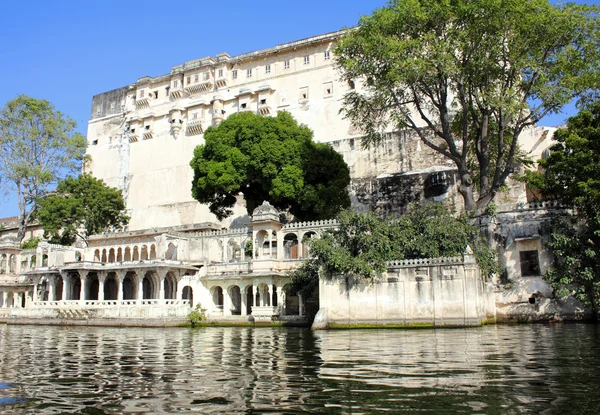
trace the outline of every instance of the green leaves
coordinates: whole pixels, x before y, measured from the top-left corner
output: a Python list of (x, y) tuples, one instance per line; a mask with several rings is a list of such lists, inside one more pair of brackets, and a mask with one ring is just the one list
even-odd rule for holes
[(340, 155), (326, 145), (312, 142), (312, 132), (305, 126), (299, 125), (288, 112), (279, 112), (276, 117), (264, 117), (248, 112), (242, 112), (230, 116), (217, 127), (211, 127), (204, 133), (205, 144), (196, 148), (190, 164), (194, 171), (192, 190), (193, 197), (202, 203), (209, 203), (211, 211), (220, 219), (230, 216), (238, 194), (243, 193), (249, 214), (266, 199), (279, 209), (288, 210), (300, 220), (313, 220), (333, 217), (341, 209), (351, 205), (347, 190), (350, 181), (348, 168)]
[(40, 207), (37, 218), (44, 231), (44, 237), (55, 243), (68, 245), (74, 242), (76, 236), (81, 237), (84, 241), (91, 235), (110, 230), (112, 231), (121, 229), (128, 223), (129, 218), (125, 213), (125, 204), (120, 190), (107, 186), (103, 181), (88, 174), (83, 174), (76, 178), (68, 178), (60, 182), (55, 193), (44, 198), (39, 201)]
[(519, 137), (524, 128), (535, 124), (547, 114), (557, 112), (573, 98), (597, 96), (600, 84), (600, 44), (598, 7), (571, 4), (554, 6), (546, 0), (392, 0), (387, 7), (375, 10), (372, 15), (361, 18), (358, 27), (348, 31), (335, 50), (337, 64), (344, 80), (359, 84), (362, 88), (345, 95), (342, 113), (365, 133), (365, 144), (378, 143), (386, 130), (410, 128), (430, 148), (444, 155), (456, 164), (461, 184), (459, 188), (468, 211), (483, 212), (518, 165), (526, 161), (519, 149)]
[(18, 238), (23, 239), (26, 226), (37, 207), (38, 202), (61, 177), (80, 171), (85, 160), (86, 140), (81, 134), (74, 132), (76, 126), (75, 121), (56, 110), (50, 102), (21, 95), (6, 104), (0, 113), (0, 182), (6, 191), (16, 192), (20, 211)]
[(600, 103), (593, 103), (576, 116), (569, 119), (566, 128), (557, 130), (554, 135), (555, 143), (548, 158), (538, 161), (544, 172), (530, 172), (526, 176), (529, 185), (541, 190), (546, 197), (557, 199), (575, 208), (573, 215), (554, 219), (548, 226), (547, 232), (551, 234), (551, 239), (548, 245), (555, 257), (554, 268), (545, 275), (560, 296), (572, 293), (586, 304), (591, 304), (597, 317), (600, 307), (600, 263), (597, 258), (600, 251)]

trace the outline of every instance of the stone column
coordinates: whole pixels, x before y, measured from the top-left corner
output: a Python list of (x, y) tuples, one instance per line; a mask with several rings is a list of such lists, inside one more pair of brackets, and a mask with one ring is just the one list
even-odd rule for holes
[(285, 292), (282, 287), (278, 286), (276, 289), (277, 291), (277, 304), (279, 311), (280, 309), (281, 314), (285, 315)]
[(242, 289), (240, 290), (241, 298), (241, 316), (246, 316), (247, 314), (247, 294), (246, 290)]
[(80, 276), (80, 283), (81, 281), (80, 288), (80, 298), (79, 300), (82, 305), (85, 300), (85, 287), (87, 283), (87, 279), (86, 276)]
[(67, 287), (69, 282), (69, 278), (67, 274), (65, 273), (61, 273), (61, 276), (63, 280), (62, 291), (62, 299), (63, 301), (67, 300), (67, 294), (68, 292)]
[(231, 314), (231, 300), (229, 292), (226, 286), (223, 290), (223, 315), (226, 316), (230, 316)]
[(98, 301), (104, 301), (105, 297), (104, 292), (104, 285), (106, 277), (106, 274), (103, 272), (98, 272), (98, 279), (99, 283), (98, 288)]
[(266, 289), (267, 291), (266, 305), (271, 306), (273, 306), (272, 302), (272, 298), (273, 288), (272, 283), (271, 285), (267, 285)]
[(16, 292), (14, 292), (13, 295), (13, 308), (20, 308), (20, 293)]
[(299, 293), (298, 292), (299, 304), (299, 316), (303, 316), (304, 314), (304, 307), (302, 295)]
[(32, 298), (32, 302), (36, 302), (37, 300), (37, 295), (39, 280), (38, 278), (34, 278), (33, 281), (33, 289)]
[(284, 247), (284, 241), (283, 232), (277, 232), (277, 259), (279, 260), (283, 260), (285, 252)]
[(137, 279), (138, 283), (137, 300), (143, 300), (143, 275), (138, 275)]
[(48, 279), (48, 301), (55, 301), (55, 292), (56, 288), (55, 284), (56, 284), (55, 278), (56, 277), (52, 276)]
[(159, 297), (160, 301), (165, 299), (165, 295), (164, 284), (168, 271), (169, 270), (164, 270), (160, 269), (156, 271), (159, 278)]
[(117, 300), (122, 302), (123, 298), (123, 281), (126, 275), (126, 271), (117, 271), (115, 273), (118, 287)]

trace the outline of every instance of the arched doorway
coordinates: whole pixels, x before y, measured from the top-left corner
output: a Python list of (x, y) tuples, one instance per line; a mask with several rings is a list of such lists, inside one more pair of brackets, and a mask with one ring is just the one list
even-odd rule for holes
[(236, 285), (229, 287), (229, 294), (231, 301), (231, 314), (234, 315), (241, 315), (241, 292), (240, 288)]
[(115, 273), (110, 273), (107, 277), (105, 281), (104, 288), (104, 300), (117, 300), (118, 296), (118, 284)]
[(126, 300), (132, 300), (136, 298), (135, 282), (133, 276), (129, 273), (128, 273), (123, 280), (122, 285), (123, 283), (123, 299)]
[(185, 286), (183, 289), (182, 295), (182, 299), (187, 300), (189, 300), (189, 303), (190, 307), (194, 307), (193, 293), (193, 289), (189, 286)]
[(85, 300), (97, 301), (98, 299), (99, 281), (97, 275), (89, 275), (86, 280), (85, 295)]
[(223, 311), (223, 290), (220, 286), (216, 286), (211, 289), (213, 304), (215, 309)]

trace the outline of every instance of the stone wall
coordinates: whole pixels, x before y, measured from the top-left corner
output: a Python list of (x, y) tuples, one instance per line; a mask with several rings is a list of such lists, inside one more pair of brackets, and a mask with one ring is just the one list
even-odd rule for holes
[(374, 282), (345, 277), (335, 278), (331, 280), (321, 279), (319, 286), (320, 309), (315, 319), (314, 328), (374, 326), (416, 326), (420, 325), (443, 326), (475, 326), (495, 317), (495, 309), (492, 289), (486, 286), (472, 255), (463, 257), (413, 260), (389, 262), (387, 273)]

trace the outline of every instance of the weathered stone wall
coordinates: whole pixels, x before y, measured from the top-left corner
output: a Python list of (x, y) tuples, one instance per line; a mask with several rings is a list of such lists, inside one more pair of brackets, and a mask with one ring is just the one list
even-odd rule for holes
[(377, 280), (372, 282), (357, 280), (351, 277), (340, 278), (331, 280), (321, 279), (319, 286), (320, 309), (315, 319), (314, 328), (319, 328), (368, 325), (398, 325), (467, 326), (480, 325), (488, 318), (494, 318), (495, 313), (492, 292), (487, 289), (472, 255), (466, 255), (465, 258), (447, 258), (401, 261), (389, 264), (387, 273)]

